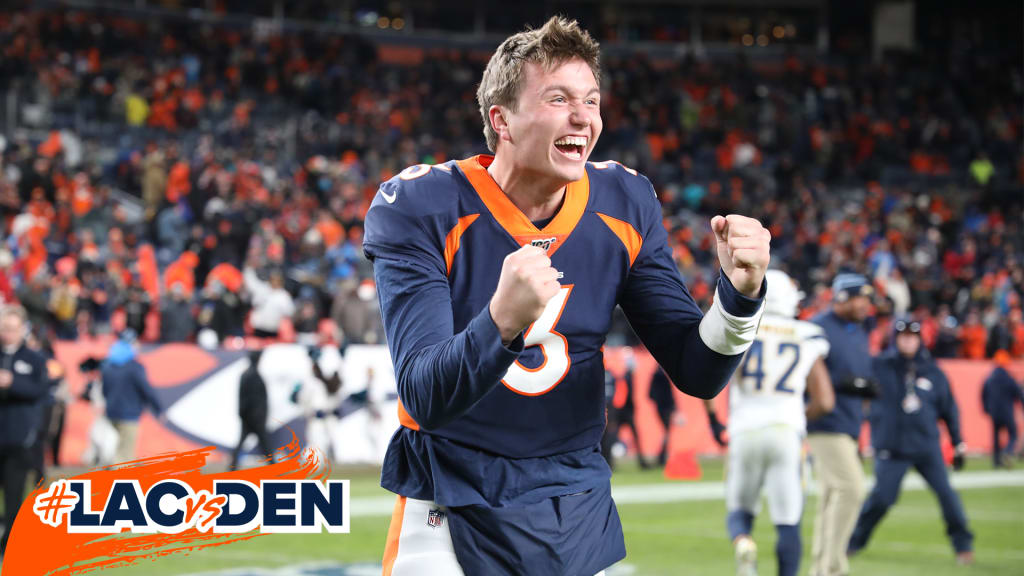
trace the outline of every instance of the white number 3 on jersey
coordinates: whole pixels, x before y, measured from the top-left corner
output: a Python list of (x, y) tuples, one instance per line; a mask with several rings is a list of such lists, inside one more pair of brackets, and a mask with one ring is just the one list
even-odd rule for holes
[(529, 396), (541, 395), (548, 392), (560, 383), (568, 373), (571, 363), (569, 356), (568, 341), (563, 335), (554, 330), (565, 307), (573, 287), (569, 285), (563, 287), (547, 304), (542, 314), (527, 330), (524, 337), (524, 347), (539, 346), (545, 360), (536, 368), (527, 368), (517, 361), (508, 369), (502, 381), (505, 386), (517, 393)]

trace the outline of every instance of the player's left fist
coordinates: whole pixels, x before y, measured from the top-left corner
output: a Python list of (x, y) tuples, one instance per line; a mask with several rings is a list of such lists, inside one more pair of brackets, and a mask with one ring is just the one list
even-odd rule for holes
[(770, 244), (771, 234), (758, 220), (739, 215), (732, 214), (727, 216), (715, 216), (711, 221), (711, 226), (716, 238), (717, 252), (722, 269), (737, 290), (747, 296), (754, 298), (758, 297), (764, 276), (770, 260)]

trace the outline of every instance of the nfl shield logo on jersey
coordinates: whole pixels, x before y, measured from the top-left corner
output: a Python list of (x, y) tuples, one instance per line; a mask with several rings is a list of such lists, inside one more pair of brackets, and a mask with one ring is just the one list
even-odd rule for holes
[(442, 525), (444, 521), (444, 514), (441, 510), (433, 509), (428, 512), (427, 524), (434, 528), (438, 527)]

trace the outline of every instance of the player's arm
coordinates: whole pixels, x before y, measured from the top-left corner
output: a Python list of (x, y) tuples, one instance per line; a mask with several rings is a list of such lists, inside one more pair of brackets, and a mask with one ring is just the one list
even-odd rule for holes
[[(751, 273), (744, 259), (757, 251), (758, 257), (767, 258), (767, 238), (759, 231), (756, 236), (739, 236), (755, 230), (750, 220), (730, 216), (730, 225), (723, 227), (717, 219), (716, 237), (727, 245), (718, 250), (729, 257), (728, 270), (723, 258), (723, 272), (718, 281), (715, 301), (707, 315), (702, 314), (683, 283), (670, 251), (661, 218), (660, 206), (652, 191), (646, 206), (643, 242), (637, 258), (630, 270), (620, 303), (632, 327), (677, 387), (685, 393), (705, 399), (714, 397), (724, 388), (755, 336), (762, 309), (765, 286), (763, 268)], [(744, 282), (743, 288), (757, 297), (751, 297), (737, 289), (727, 273), (738, 270), (736, 277)], [(759, 290), (750, 287), (756, 280)]]
[(808, 401), (805, 408), (807, 421), (815, 420), (831, 412), (835, 404), (835, 392), (823, 357), (818, 357), (812, 366), (808, 375), (807, 382)]

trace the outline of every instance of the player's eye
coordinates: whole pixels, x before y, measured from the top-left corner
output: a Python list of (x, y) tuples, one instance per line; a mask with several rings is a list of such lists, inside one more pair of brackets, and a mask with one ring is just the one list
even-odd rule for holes
[(589, 99), (587, 99), (586, 102), (588, 105), (592, 105), (596, 106), (599, 103), (597, 99), (591, 98)]
[(554, 102), (562, 103), (567, 102), (567, 99), (563, 96), (556, 96), (551, 100)]

